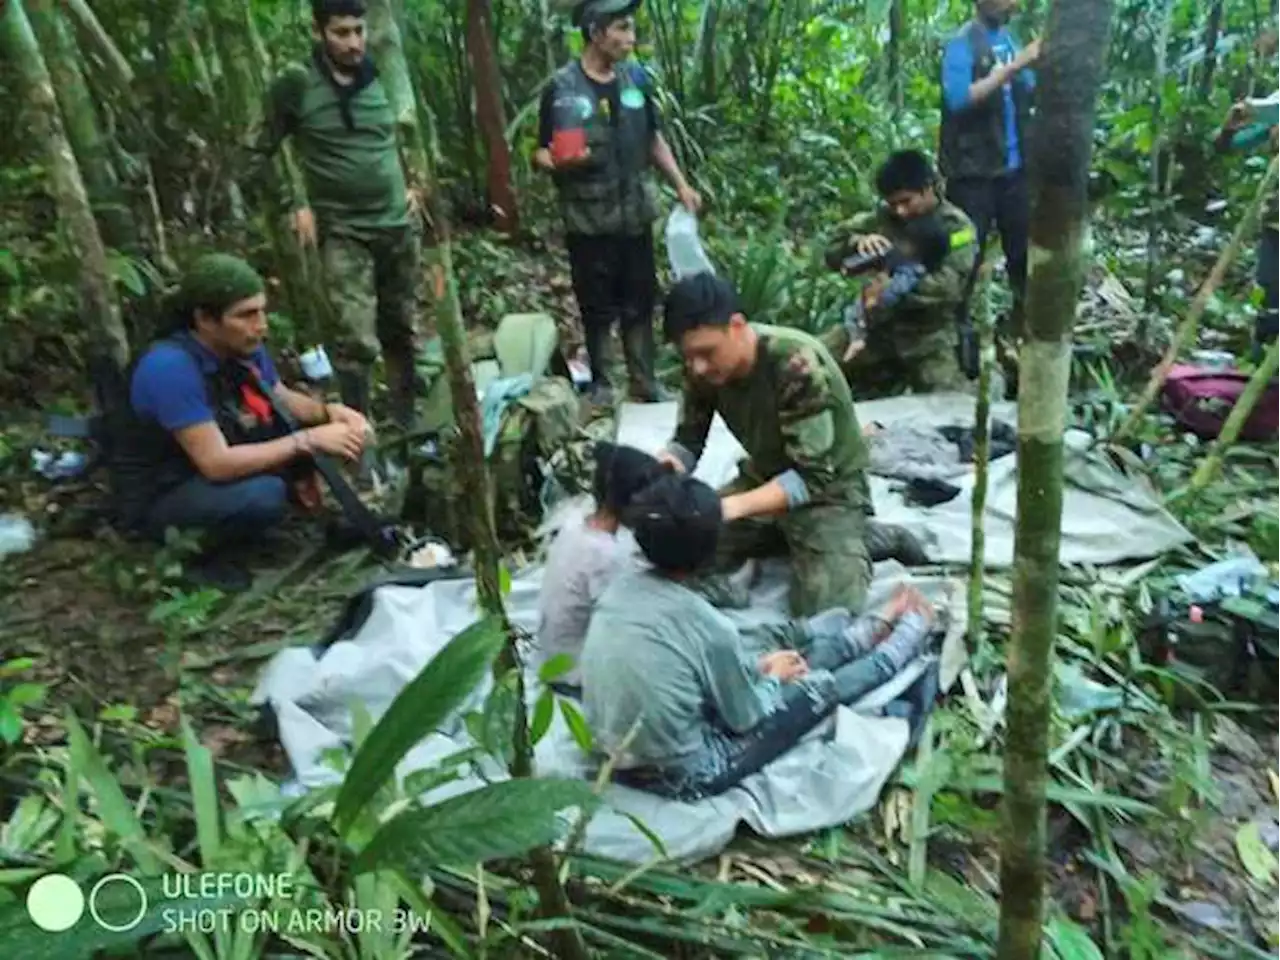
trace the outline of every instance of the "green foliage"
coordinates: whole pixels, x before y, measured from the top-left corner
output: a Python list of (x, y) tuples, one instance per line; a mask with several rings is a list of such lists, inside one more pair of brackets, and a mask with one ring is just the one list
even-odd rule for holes
[(336, 802), (334, 820), (342, 831), (349, 830), (364, 807), (393, 774), (397, 764), (422, 738), (435, 730), (469, 695), (488, 670), (505, 642), (505, 633), (500, 620), (487, 616), (450, 641), (400, 693), (357, 751)]
[(12, 746), (21, 740), (25, 724), (24, 713), (44, 700), (47, 688), (44, 684), (33, 682), (14, 682), (14, 678), (30, 670), (34, 665), (34, 660), (25, 657), (13, 659), (0, 663), (0, 739), (5, 745)]
[(418, 872), (431, 865), (462, 865), (517, 856), (537, 846), (548, 845), (560, 837), (565, 826), (557, 814), (568, 807), (592, 807), (596, 799), (587, 782), (571, 781), (515, 779), (493, 784), (425, 808), (402, 813), (381, 827), (356, 860), (356, 871), (391, 868)]

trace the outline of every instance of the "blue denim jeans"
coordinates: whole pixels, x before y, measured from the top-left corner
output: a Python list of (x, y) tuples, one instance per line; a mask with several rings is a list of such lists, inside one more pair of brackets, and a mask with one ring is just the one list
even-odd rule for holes
[(892, 678), (898, 671), (893, 661), (882, 652), (857, 650), (842, 630), (854, 620), (846, 612), (834, 612), (802, 623), (805, 636), (804, 653), (814, 671), (801, 680), (783, 685), (777, 705), (760, 723), (742, 735), (715, 725), (708, 727), (701, 746), (693, 755), (673, 764), (618, 771), (614, 779), (621, 784), (688, 803), (724, 792), (781, 756), (841, 704), (851, 704)]
[(248, 542), (256, 539), (265, 530), (278, 524), (285, 516), (288, 503), (288, 490), (285, 481), (277, 475), (260, 475), (226, 483), (215, 483), (200, 477), (193, 478), (164, 494), (152, 507), (147, 518), (147, 532), (157, 538), (163, 538), (166, 528), (173, 527), (183, 530), (198, 530), (206, 532), (219, 544)]

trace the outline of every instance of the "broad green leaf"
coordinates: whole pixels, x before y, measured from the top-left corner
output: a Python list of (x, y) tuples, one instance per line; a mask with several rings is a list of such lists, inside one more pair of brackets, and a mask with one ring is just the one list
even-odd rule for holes
[(37, 683), (20, 683), (13, 687), (6, 695), (8, 702), (17, 708), (25, 707), (37, 704), (43, 700), (46, 693), (46, 685)]
[(1045, 928), (1046, 933), (1058, 960), (1104, 960), (1104, 956), (1085, 930), (1073, 921), (1063, 915), (1056, 915), (1049, 920)]
[(501, 621), (495, 617), (486, 617), (469, 627), (450, 641), (399, 694), (360, 747), (343, 782), (335, 805), (334, 820), (341, 832), (347, 830), (364, 807), (394, 772), (396, 765), (420, 740), (440, 725), (471, 693), (487, 672), (506, 640)]
[(181, 724), (194, 812), (197, 837), (201, 860), (206, 869), (212, 869), (221, 845), (220, 810), (212, 754), (197, 738), (191, 728), (188, 720), (184, 717)]
[(15, 744), (21, 738), (24, 724), (21, 716), (14, 705), (5, 700), (0, 700), (0, 739), (9, 744)]
[(356, 872), (380, 869), (404, 869), (416, 874), (437, 865), (465, 865), (517, 856), (533, 848), (555, 842), (565, 829), (559, 812), (569, 807), (592, 807), (598, 800), (585, 781), (541, 779), (516, 779), (493, 784), (453, 798), (434, 806), (402, 813), (384, 825), (356, 859)]
[(12, 659), (0, 664), (0, 678), (6, 678), (27, 670), (34, 666), (34, 659), (26, 657)]
[(1241, 861), (1251, 877), (1259, 883), (1268, 883), (1277, 871), (1277, 856), (1267, 848), (1261, 836), (1259, 825), (1253, 820), (1242, 825), (1235, 837), (1236, 849)]
[(594, 738), (587, 722), (575, 704), (570, 700), (561, 698), (559, 702), (562, 714), (576, 743), (584, 753), (591, 753), (594, 746)]
[(559, 653), (548, 659), (540, 668), (538, 674), (540, 680), (544, 683), (550, 683), (569, 672), (573, 668), (575, 661), (571, 655), (566, 653)]
[(83, 780), (88, 784), (96, 799), (98, 816), (109, 831), (119, 837), (139, 865), (149, 874), (159, 873), (162, 869), (161, 860), (150, 850), (144, 829), (118, 781), (110, 772), (74, 713), (68, 709), (66, 713), (66, 723), (71, 757)]
[(531, 743), (535, 745), (540, 742), (549, 729), (554, 715), (555, 695), (549, 688), (543, 690), (535, 703), (530, 725), (530, 733)]
[(512, 587), (512, 576), (509, 570), (505, 564), (499, 564), (499, 583), (500, 593), (503, 597), (507, 597), (511, 593)]
[(125, 723), (134, 721), (137, 716), (137, 708), (128, 704), (111, 704), (99, 710), (98, 719), (102, 722), (106, 723), (113, 722), (120, 722)]

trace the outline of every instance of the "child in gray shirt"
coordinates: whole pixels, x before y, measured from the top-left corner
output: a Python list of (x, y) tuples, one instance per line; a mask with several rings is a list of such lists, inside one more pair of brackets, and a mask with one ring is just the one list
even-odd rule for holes
[(571, 670), (557, 677), (552, 686), (562, 694), (581, 697), (581, 681), (577, 661), (581, 653), (590, 618), (603, 591), (621, 571), (643, 565), (632, 536), (622, 525), (621, 516), (635, 494), (668, 471), (656, 458), (633, 448), (600, 442), (594, 449), (596, 464), (593, 484), (594, 510), (584, 516), (571, 516), (550, 545), (539, 596), (539, 626), (535, 640), (541, 663), (565, 653), (575, 661)]
[(627, 520), (652, 568), (618, 576), (605, 591), (590, 622), (582, 657), (585, 714), (601, 753), (615, 756), (615, 781), (686, 802), (721, 793), (781, 755), (840, 704), (851, 703), (888, 680), (921, 653), (932, 630), (935, 612), (915, 590), (900, 590), (878, 617), (824, 616), (787, 625), (774, 638), (798, 647), (755, 657), (748, 651), (734, 623), (688, 586), (690, 575), (713, 558), (721, 524), (720, 501), (712, 489), (684, 475), (662, 478), (633, 498)]

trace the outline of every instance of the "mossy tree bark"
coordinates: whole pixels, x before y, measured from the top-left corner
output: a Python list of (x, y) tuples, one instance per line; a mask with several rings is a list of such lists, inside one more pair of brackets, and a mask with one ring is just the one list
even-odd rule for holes
[(1037, 95), (1040, 110), (1030, 152), (1032, 200), (1027, 338), (1021, 350), (1017, 453), (1018, 487), (1014, 569), (1013, 626), (1007, 661), (1010, 695), (1004, 761), (1004, 795), (1001, 846), (1001, 903), (998, 956), (1002, 960), (1037, 960), (1041, 953), (1046, 853), (1045, 813), (1053, 651), (1057, 620), (1064, 436), (1075, 310), (1086, 267), (1088, 182), (1096, 99), (1108, 45), (1112, 0), (1055, 0), (1050, 12)]
[(971, 318), (979, 346), (979, 371), (975, 409), (974, 448), (975, 479), (971, 503), (971, 552), (967, 604), (967, 638), (971, 651), (976, 650), (983, 632), (985, 568), (985, 510), (987, 497), (990, 453), (990, 417), (992, 372), (996, 365), (996, 354), (990, 297), (990, 278), (992, 258), (985, 256), (976, 280), (972, 300)]
[(904, 38), (906, 21), (905, 10), (906, 0), (891, 0), (889, 11), (889, 33), (887, 65), (889, 100), (895, 119), (901, 116), (904, 106), (904, 81), (902, 69), (902, 46)]
[(16, 67), (35, 138), (46, 154), (55, 202), (79, 269), (82, 310), (90, 341), (90, 361), (107, 361), (122, 369), (128, 364), (129, 342), (112, 285), (106, 250), (94, 216), (77, 160), (62, 123), (53, 84), (22, 0), (10, 0), (0, 7), (0, 55)]
[(429, 152), (418, 110), (418, 106), (395, 9), (391, 0), (370, 0), (367, 8), (371, 50), (394, 111), (402, 152), (402, 158), (409, 187), (426, 194), (431, 185)]
[(50, 0), (28, 0), (29, 15), (54, 86), (66, 134), (80, 168), (87, 192), (104, 240), (108, 246), (121, 251), (136, 252), (138, 248), (137, 230), (113, 165), (111, 145), (103, 134), (94, 101), (81, 66), (81, 56), (69, 25), (60, 9)]
[[(441, 339), (458, 433), (458, 456), (453, 460), (460, 473), (460, 489), (472, 491), (491, 491), (479, 403), (472, 374), (468, 343), (452, 265), (449, 220), (440, 195), (429, 189), (430, 160), (424, 145), (414, 91), (403, 52), (395, 12), (389, 0), (374, 0), (369, 4), (370, 38), (400, 129), (407, 175), (412, 179), (420, 177), (427, 204), (424, 217), (429, 229), (428, 244), (433, 260), (428, 269), (436, 329)], [(525, 705), (525, 693), (515, 630), (507, 619), (502, 589), (502, 554), (495, 523), (492, 496), (471, 496), (468, 515), (479, 606), (484, 612), (502, 618), (508, 642), (494, 669), (500, 679), (516, 671), (510, 774), (514, 777), (530, 777), (534, 774), (533, 751)], [(531, 851), (529, 858), (542, 914), (549, 918), (569, 918), (572, 910), (559, 877), (555, 857), (547, 847)], [(554, 956), (567, 960), (587, 960), (589, 955), (579, 931), (571, 927), (555, 931), (551, 936)]]

